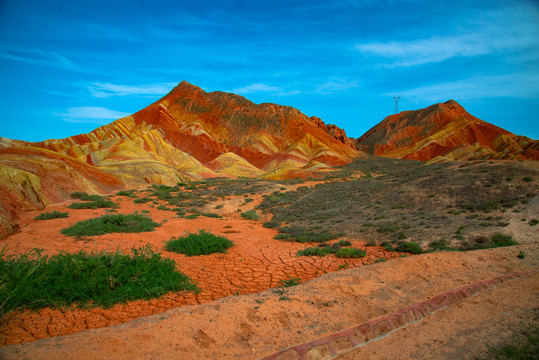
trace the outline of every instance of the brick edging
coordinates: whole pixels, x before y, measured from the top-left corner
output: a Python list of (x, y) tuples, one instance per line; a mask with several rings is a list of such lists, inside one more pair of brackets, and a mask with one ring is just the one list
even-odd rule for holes
[(536, 271), (503, 275), (487, 280), (477, 282), (454, 289), (437, 295), (429, 299), (409, 306), (373, 320), (368, 321), (343, 331), (332, 334), (322, 338), (289, 347), (259, 360), (296, 360), (319, 359), (330, 359), (377, 339), (397, 329), (422, 319), (431, 314), (465, 298), (469, 297), (511, 280), (528, 276)]

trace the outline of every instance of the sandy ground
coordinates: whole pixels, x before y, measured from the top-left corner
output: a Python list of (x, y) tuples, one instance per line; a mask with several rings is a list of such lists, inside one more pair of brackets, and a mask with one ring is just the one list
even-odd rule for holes
[[(227, 297), (200, 305), (179, 307), (159, 314), (140, 318), (120, 325), (83, 331), (69, 336), (54, 337), (28, 343), (0, 348), (0, 358), (5, 359), (133, 359), (254, 359), (266, 357), (288, 347), (328, 336), (428, 299), (455, 288), (509, 274), (532, 272), (539, 270), (539, 244), (529, 244), (510, 247), (461, 253), (436, 253), (397, 259), (373, 265), (353, 268), (326, 274), (300, 285), (280, 291), (271, 289), (255, 294)], [(505, 339), (518, 328), (521, 321), (536, 321), (539, 301), (539, 275), (535, 273), (529, 276), (506, 282), (459, 301), (422, 319), (341, 355), (340, 359), (470, 359), (486, 356), (486, 344), (495, 344)], [(516, 257), (521, 251), (525, 253), (524, 260)], [(313, 360), (328, 357), (312, 356)]]
[[(21, 225), (21, 231), (0, 242), (1, 247), (6, 246), (5, 255), (25, 253), (36, 247), (44, 249), (43, 254), (53, 255), (61, 250), (65, 252), (119, 250), (128, 253), (134, 248), (150, 244), (164, 255), (174, 260), (180, 270), (196, 282), (202, 291), (197, 294), (190, 292), (170, 293), (158, 299), (146, 301), (142, 300), (116, 305), (109, 309), (43, 309), (37, 312), (16, 313), (0, 326), (0, 345), (8, 345), (37, 340), (53, 336), (66, 335), (89, 329), (120, 324), (144, 316), (160, 313), (180, 306), (206, 303), (223, 297), (255, 293), (279, 286), (280, 281), (295, 277), (303, 282), (326, 273), (346, 268), (368, 265), (382, 257), (389, 259), (399, 257), (399, 253), (388, 252), (381, 247), (366, 247), (365, 242), (349, 238), (355, 247), (367, 249), (367, 257), (355, 259), (339, 259), (334, 256), (318, 257), (296, 257), (297, 250), (315, 245), (273, 240), (278, 230), (263, 228), (263, 221), (251, 221), (241, 217), (237, 209), (244, 211), (254, 208), (262, 199), (258, 194), (246, 205), (244, 197), (232, 197), (222, 201), (223, 207), (219, 210), (224, 217), (220, 219), (204, 217), (192, 220), (175, 217), (175, 212), (151, 208), (149, 204), (135, 205), (131, 198), (115, 197), (114, 201), (121, 205), (117, 212), (126, 214), (148, 209), (153, 220), (162, 224), (153, 232), (134, 234), (110, 234), (88, 237), (73, 237), (62, 235), (60, 231), (78, 221), (103, 215), (106, 210), (73, 210), (66, 207), (70, 202), (52, 205), (46, 208), (47, 212), (55, 210), (69, 212), (69, 218), (40, 221), (32, 220), (40, 211), (26, 213)], [(225, 254), (189, 257), (165, 251), (164, 244), (171, 238), (203, 230), (228, 237), (235, 245)]]

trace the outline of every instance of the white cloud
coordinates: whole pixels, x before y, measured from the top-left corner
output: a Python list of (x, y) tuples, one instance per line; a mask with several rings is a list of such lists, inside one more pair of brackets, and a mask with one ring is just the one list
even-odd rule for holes
[(18, 51), (14, 51), (0, 50), (0, 58), (2, 58), (20, 62), (32, 65), (49, 66), (59, 66), (68, 68), (73, 66), (72, 61), (66, 57), (58, 53), (49, 51), (43, 51), (39, 49), (29, 49), (31, 50)]
[(278, 87), (271, 86), (261, 83), (253, 83), (253, 84), (231, 90), (232, 93), (241, 94), (246, 94), (262, 92), (266, 92), (279, 93), (283, 91)]
[(354, 88), (359, 86), (358, 82), (354, 80), (348, 80), (340, 78), (332, 78), (332, 79), (323, 84), (319, 85), (314, 92), (319, 93), (325, 94), (345, 91), (351, 88)]
[[(463, 100), (504, 97), (534, 98), (539, 97), (539, 73), (519, 73), (517, 74), (510, 74), (486, 76), (476, 76), (466, 79), (450, 82), (444, 82), (397, 92), (401, 97), (413, 102), (414, 101), (444, 102), (450, 99)], [(387, 93), (383, 96), (392, 96), (394, 93)]]
[(375, 43), (360, 44), (356, 45), (357, 49), (366, 54), (395, 60), (386, 66), (390, 67), (407, 67), (434, 62), (440, 62), (453, 57), (462, 56), (473, 56), (486, 54), (492, 52), (493, 48), (483, 41), (474, 36), (466, 36), (438, 37), (434, 37), (426, 39), (422, 39), (406, 42), (397, 42)]
[[(525, 56), (537, 59), (539, 46), (539, 25), (536, 21), (539, 15), (536, 10), (525, 7), (508, 8), (510, 9), (488, 11), (477, 15), (477, 20), (455, 21), (453, 27), (444, 31), (451, 35), (417, 38), (407, 41), (371, 42), (355, 44), (355, 48), (365, 55), (386, 59), (378, 66), (391, 68), (400, 67), (408, 67), (431, 63), (441, 62), (456, 57), (471, 57), (489, 54), (500, 53), (513, 57), (522, 52), (532, 51), (533, 54), (526, 54)], [(465, 28), (462, 24), (466, 24)]]
[(64, 121), (68, 122), (77, 123), (86, 123), (107, 124), (114, 120), (125, 117), (130, 115), (130, 114), (109, 109), (101, 107), (71, 107), (73, 108), (68, 108), (66, 112), (62, 113), (55, 113), (55, 115), (62, 117)]
[(102, 98), (114, 96), (145, 96), (164, 95), (171, 91), (176, 84), (174, 83), (169, 83), (151, 84), (134, 86), (132, 85), (122, 85), (107, 83), (93, 83), (90, 89), (93, 97)]

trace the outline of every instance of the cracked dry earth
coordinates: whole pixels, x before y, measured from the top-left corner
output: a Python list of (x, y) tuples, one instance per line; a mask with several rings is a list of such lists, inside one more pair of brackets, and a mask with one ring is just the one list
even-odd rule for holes
[[(256, 293), (280, 286), (279, 281), (297, 277), (303, 282), (329, 272), (333, 272), (345, 267), (349, 268), (371, 264), (378, 258), (392, 259), (399, 256), (380, 247), (367, 247), (367, 257), (356, 259), (339, 259), (333, 256), (321, 257), (296, 257), (297, 250), (313, 245), (274, 240), (277, 230), (262, 227), (263, 221), (250, 221), (239, 216), (238, 207), (243, 211), (254, 208), (262, 199), (259, 195), (253, 197), (254, 201), (243, 205), (244, 197), (232, 197), (223, 202), (222, 219), (201, 217), (193, 220), (174, 218), (175, 213), (151, 208), (147, 204), (135, 205), (131, 199), (123, 197), (112, 198), (120, 205), (118, 212), (125, 214), (148, 209), (153, 220), (162, 224), (153, 232), (134, 234), (108, 234), (97, 236), (76, 238), (61, 234), (60, 230), (82, 220), (99, 216), (105, 213), (105, 209), (91, 210), (73, 210), (66, 207), (70, 202), (48, 206), (44, 211), (69, 211), (69, 218), (41, 221), (32, 220), (42, 211), (26, 213), (21, 225), (22, 231), (2, 241), (2, 246), (7, 245), (6, 254), (25, 253), (36, 247), (44, 249), (44, 254), (52, 255), (62, 250), (67, 252), (117, 250), (129, 253), (130, 249), (150, 244), (165, 256), (175, 260), (179, 270), (195, 281), (202, 291), (197, 294), (190, 292), (170, 293), (158, 299), (133, 301), (125, 304), (118, 304), (109, 309), (98, 308), (88, 309), (54, 309), (46, 308), (36, 312), (27, 311), (16, 313), (0, 326), (0, 346), (34, 341), (50, 337), (73, 334), (84, 330), (121, 324), (144, 316), (158, 314), (181, 306), (202, 304), (230, 296)], [(189, 257), (165, 251), (164, 244), (171, 238), (198, 231), (202, 229), (227, 237), (236, 244), (225, 254)], [(365, 248), (365, 242), (348, 238), (357, 248)]]
[[(297, 286), (286, 289), (286, 300), (273, 289), (254, 294), (228, 297), (196, 306), (183, 306), (155, 315), (140, 318), (121, 325), (89, 330), (68, 336), (53, 337), (33, 342), (0, 348), (0, 357), (4, 359), (234, 359), (342, 359), (487, 359), (487, 345), (496, 345), (509, 339), (524, 322), (537, 324), (539, 292), (539, 244), (528, 244), (503, 248), (465, 252), (441, 252), (394, 259), (386, 262), (329, 273)], [(404, 322), (394, 329), (385, 327), (376, 330), (366, 343), (334, 342), (331, 348), (317, 345), (361, 324), (378, 324), (389, 315), (416, 308), (424, 301), (447, 305), (436, 311), (418, 311), (416, 321)], [(462, 288), (476, 288), (465, 297), (455, 296), (454, 301), (442, 302), (439, 294), (457, 293), (451, 290)], [(305, 350), (301, 358), (291, 347)], [(523, 259), (517, 257), (520, 252), (527, 254)]]

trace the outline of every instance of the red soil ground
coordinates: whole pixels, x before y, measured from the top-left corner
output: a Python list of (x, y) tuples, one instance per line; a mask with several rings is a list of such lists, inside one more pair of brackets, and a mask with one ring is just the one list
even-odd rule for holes
[[(71, 253), (83, 250), (89, 251), (118, 250), (128, 254), (132, 249), (150, 244), (164, 256), (174, 260), (179, 270), (195, 281), (202, 291), (196, 294), (190, 292), (170, 293), (158, 299), (147, 301), (142, 300), (116, 305), (109, 309), (98, 308), (88, 309), (54, 309), (46, 308), (36, 312), (27, 311), (15, 314), (0, 326), (0, 345), (7, 345), (33, 341), (49, 337), (72, 334), (83, 330), (120, 324), (144, 316), (156, 314), (185, 305), (203, 304), (227, 296), (257, 293), (267, 289), (278, 287), (281, 280), (297, 278), (304, 282), (326, 273), (370, 264), (382, 257), (389, 259), (399, 257), (398, 253), (389, 252), (380, 247), (365, 247), (365, 243), (356, 239), (349, 239), (355, 247), (367, 249), (367, 256), (359, 259), (339, 259), (333, 255), (322, 257), (296, 257), (297, 250), (315, 245), (273, 240), (278, 231), (262, 227), (263, 221), (251, 221), (241, 217), (236, 209), (243, 211), (254, 208), (261, 200), (259, 196), (252, 196), (253, 202), (244, 205), (244, 197), (229, 197), (221, 203), (225, 206), (219, 211), (225, 216), (221, 219), (202, 217), (192, 220), (174, 217), (174, 212), (154, 209), (147, 204), (133, 204), (133, 199), (115, 196), (114, 201), (120, 205), (118, 212), (126, 214), (149, 209), (153, 220), (162, 224), (153, 232), (134, 234), (110, 234), (88, 237), (72, 237), (61, 234), (60, 230), (80, 221), (105, 214), (105, 209), (89, 210), (73, 210), (66, 207), (70, 202), (48, 206), (44, 211), (69, 211), (69, 218), (38, 221), (32, 219), (42, 211), (27, 212), (22, 219), (20, 232), (9, 237), (1, 242), (0, 246), (6, 246), (5, 255), (25, 253), (35, 248), (45, 249), (43, 253), (51, 255), (63, 251)], [(164, 251), (164, 243), (172, 238), (202, 230), (225, 236), (234, 242), (235, 246), (229, 249), (228, 253), (189, 257)]]

